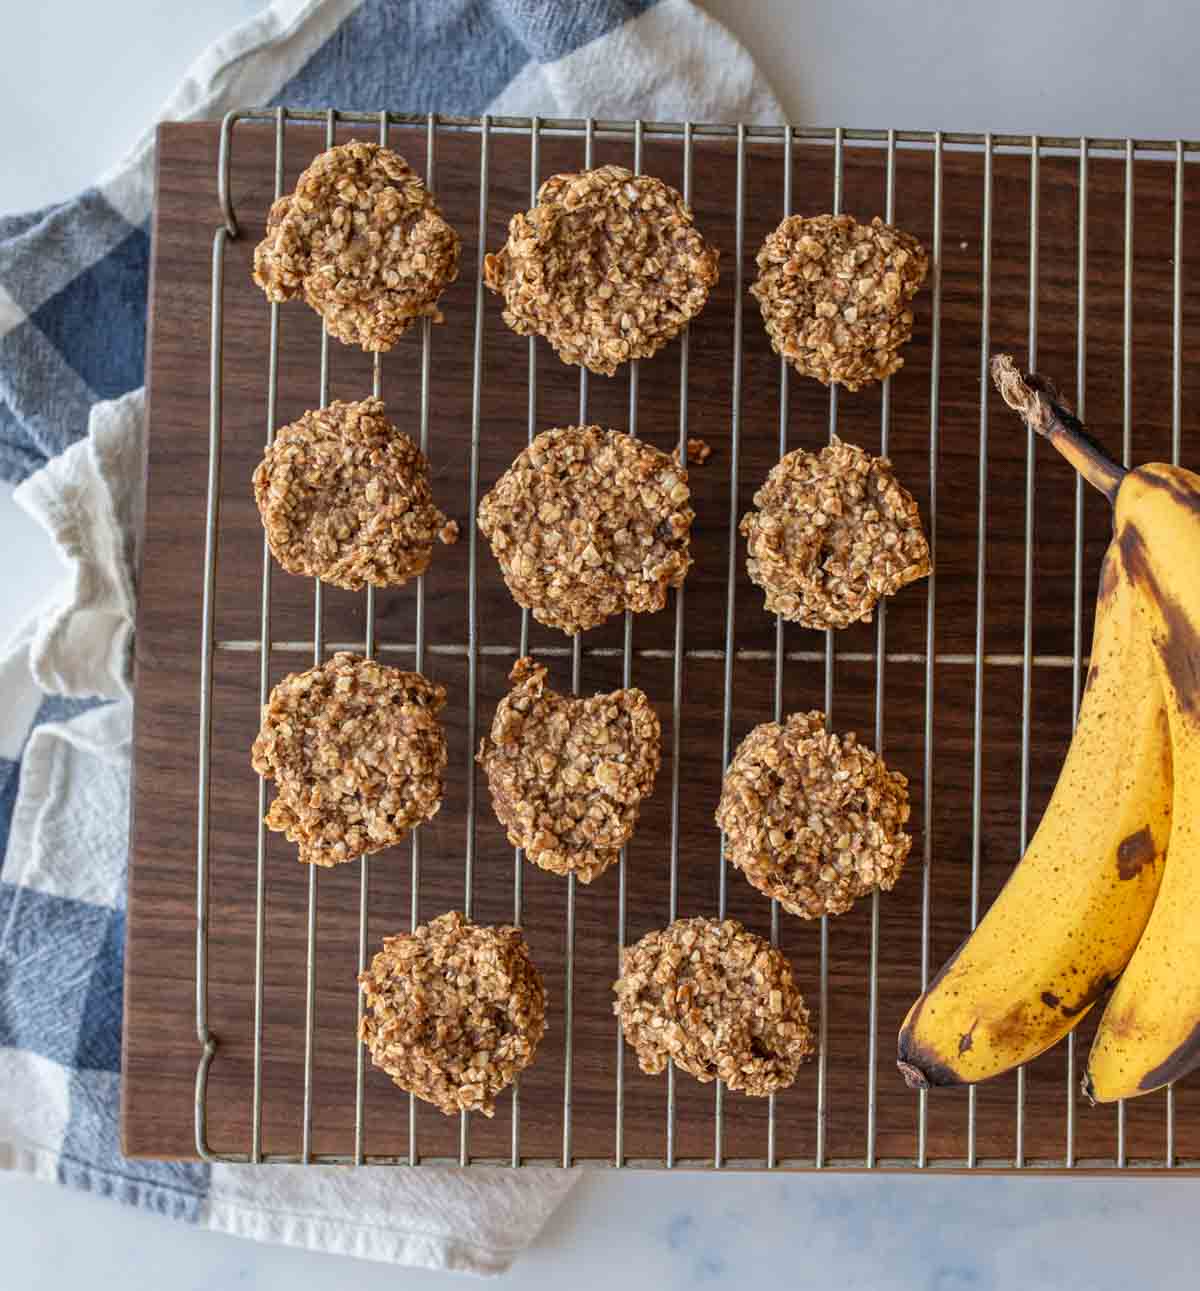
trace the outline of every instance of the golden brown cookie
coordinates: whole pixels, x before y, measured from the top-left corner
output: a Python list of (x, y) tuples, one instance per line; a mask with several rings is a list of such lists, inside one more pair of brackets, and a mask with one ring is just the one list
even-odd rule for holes
[(751, 580), (765, 590), (765, 609), (813, 629), (842, 628), (859, 621), (871, 621), (878, 600), (930, 572), (930, 555), (916, 502), (896, 479), (890, 462), (836, 438), (815, 454), (799, 448), (781, 458), (753, 499), (756, 509), (743, 516), (739, 529), (748, 541), (747, 567)]
[(510, 674), (514, 689), (499, 703), (490, 732), (482, 741), (477, 759), (487, 775), (495, 812), (513, 845), (524, 848), (529, 859), (545, 869), (588, 883), (611, 865), (633, 833), (642, 802), (652, 790), (660, 764), (661, 725), (646, 695), (636, 687), (585, 698), (563, 696), (545, 686), (546, 668), (530, 658), (519, 659)]
[(472, 924), (459, 912), (449, 912), (409, 932), (388, 937), (358, 981), (365, 998), (360, 1034), (374, 1065), (390, 1076), (395, 1084), (450, 1115), (475, 1110), (493, 1117), (496, 1095), (533, 1061), (545, 1028), (545, 991), (520, 929), (509, 926), (490, 927)]
[(437, 302), (445, 288), (457, 278), (460, 247), (458, 235), (445, 221), (422, 180), (401, 156), (377, 144), (355, 141), (320, 153), (300, 176), (294, 191), (276, 200), (268, 216), (266, 235), (255, 250), (253, 278), (272, 301), (285, 301), (301, 294), (326, 322), (331, 335), (369, 351), (387, 351), (418, 317), (442, 321)]
[(789, 962), (780, 951), (733, 919), (687, 918), (650, 933), (624, 952), (621, 975), (614, 985), (615, 1012), (644, 1073), (660, 1074), (670, 1060), (704, 1083), (720, 1078), (733, 1090), (762, 1097), (792, 1085), (802, 1062), (815, 1051), (805, 999), (797, 989)]
[(573, 635), (625, 610), (650, 613), (664, 607), (668, 588), (681, 586), (691, 562), (688, 539), (694, 514), (689, 505), (688, 474), (671, 457), (624, 433), (595, 426), (571, 427), (542, 432), (519, 456), (480, 503), (477, 523), (491, 545), (513, 598), (543, 623)]
[(505, 299), (504, 320), (516, 333), (542, 335), (566, 363), (585, 365), (594, 372), (611, 375), (628, 359), (649, 357), (674, 338), (703, 307), (717, 276), (718, 253), (695, 228), (693, 213), (676, 190), (655, 178), (610, 165), (587, 171), (556, 175), (541, 184), (534, 209), (511, 218), (506, 246), (485, 258), (485, 284)]
[(252, 765), (259, 774), (275, 781), (277, 792), (265, 823), (299, 845), (299, 860), (328, 867), (391, 846), (439, 811), (447, 756), (444, 732), (437, 715), (445, 703), (445, 689), (421, 676), (340, 651), (322, 665), (286, 677), (272, 690), (252, 752)]
[(787, 217), (766, 239), (757, 256), (759, 275), (751, 290), (759, 304), (774, 350), (786, 358), (798, 372), (828, 384), (839, 383), (851, 391), (892, 374), (904, 364), (899, 351), (912, 335), (913, 317), (909, 304), (929, 270), (927, 253), (915, 237), (876, 218), (864, 225), (849, 215), (795, 216)]
[(291, 573), (314, 576), (346, 589), (402, 584), (426, 571), (434, 542), (449, 521), (432, 502), (428, 461), (409, 437), (396, 429), (385, 415), (382, 400), (371, 398), (356, 403), (334, 402), (324, 409), (311, 411), (279, 431), (253, 476), (254, 492), (271, 551), (279, 563)]
[(756, 727), (744, 738), (725, 773), (715, 822), (726, 835), (727, 856), (754, 887), (780, 902), (788, 912), (808, 918), (842, 913), (873, 889), (891, 890), (899, 877), (913, 841), (903, 828), (910, 815), (906, 776), (889, 770), (880, 757), (851, 734), (826, 733), (823, 712), (795, 713), (782, 724), (765, 723)]

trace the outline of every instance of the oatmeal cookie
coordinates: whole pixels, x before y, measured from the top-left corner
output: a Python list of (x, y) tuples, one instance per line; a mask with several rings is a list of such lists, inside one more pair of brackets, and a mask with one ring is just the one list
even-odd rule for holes
[(518, 660), (510, 675), (515, 688), (499, 703), (489, 735), (482, 740), (477, 759), (487, 775), (495, 812), (513, 845), (524, 848), (529, 859), (545, 869), (562, 875), (573, 873), (586, 884), (610, 867), (634, 832), (642, 800), (650, 794), (660, 765), (660, 723), (646, 695), (636, 687), (585, 698), (562, 696), (545, 686), (546, 668), (528, 657)]
[(449, 912), (409, 932), (388, 937), (358, 981), (365, 998), (360, 1034), (374, 1065), (389, 1075), (395, 1084), (452, 1116), (461, 1111), (480, 1111), (489, 1118), (495, 1114), (495, 1095), (512, 1083), (516, 1075), (531, 1064), (545, 1029), (545, 994), (542, 978), (532, 960), (520, 929), (510, 926), (492, 927), (472, 924), (459, 912)]
[(726, 835), (727, 855), (753, 886), (776, 900), (790, 913), (809, 918), (846, 912), (859, 897), (876, 888), (890, 891), (899, 877), (913, 841), (903, 828), (910, 815), (906, 776), (889, 770), (877, 754), (859, 743), (855, 734), (826, 733), (823, 712), (795, 713), (783, 723), (763, 723), (746, 735), (725, 773), (715, 822)]
[(909, 305), (928, 271), (928, 255), (915, 237), (876, 218), (864, 225), (849, 215), (794, 216), (787, 217), (766, 239), (757, 256), (759, 276), (750, 290), (758, 301), (773, 348), (799, 372), (829, 385), (837, 382), (852, 391), (896, 372), (904, 363), (898, 351), (911, 338), (913, 318)]
[(795, 983), (790, 963), (780, 951), (733, 919), (685, 918), (652, 932), (624, 952), (621, 976), (614, 985), (614, 1010), (644, 1073), (661, 1074), (669, 1060), (705, 1083), (719, 1077), (730, 1089), (762, 1097), (792, 1085), (802, 1062), (815, 1051), (807, 1007)]
[(447, 756), (445, 736), (437, 715), (445, 703), (445, 689), (421, 676), (340, 651), (322, 665), (284, 678), (271, 692), (252, 751), (252, 765), (259, 774), (276, 781), (277, 795), (266, 817), (266, 824), (299, 845), (299, 860), (327, 867), (389, 847), (440, 809)]
[(448, 521), (432, 502), (428, 462), (412, 440), (385, 418), (382, 400), (371, 398), (356, 403), (334, 402), (324, 409), (305, 412), (301, 419), (281, 429), (253, 475), (254, 491), (271, 551), (283, 568), (294, 574), (313, 576), (348, 590), (402, 584), (424, 572), (430, 561), (433, 542)]
[(717, 276), (718, 253), (695, 228), (693, 214), (678, 192), (660, 180), (612, 164), (588, 171), (556, 175), (541, 184), (535, 208), (511, 218), (506, 246), (485, 258), (485, 283), (504, 298), (503, 320), (518, 334), (541, 334), (567, 363), (584, 365), (593, 371), (611, 376), (628, 359), (649, 357), (674, 338), (703, 307)]
[(443, 319), (437, 305), (442, 292), (457, 278), (460, 248), (458, 235), (445, 221), (423, 181), (400, 155), (377, 144), (356, 141), (331, 148), (317, 156), (300, 176), (294, 191), (276, 200), (268, 215), (266, 235), (255, 250), (253, 278), (272, 301), (285, 301), (301, 294), (325, 321), (332, 336), (368, 351), (388, 351), (417, 318)]
[(916, 502), (896, 479), (890, 462), (836, 438), (815, 454), (799, 448), (781, 458), (753, 498), (756, 509), (743, 516), (739, 529), (748, 541), (747, 570), (752, 581), (765, 590), (765, 609), (813, 629), (840, 628), (871, 619), (877, 601), (930, 572), (930, 555)]
[(506, 583), (517, 603), (531, 610), (537, 621), (575, 635), (622, 611), (651, 612), (664, 608), (668, 587), (680, 587), (691, 564), (689, 537), (694, 514), (689, 505), (688, 474), (671, 457), (624, 433), (592, 425), (549, 430), (537, 436), (479, 504), (478, 522), (500, 565)]

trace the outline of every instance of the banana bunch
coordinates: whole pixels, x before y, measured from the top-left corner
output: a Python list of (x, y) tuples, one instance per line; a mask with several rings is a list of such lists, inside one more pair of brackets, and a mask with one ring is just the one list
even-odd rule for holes
[(1026, 1063), (1067, 1034), (1112, 986), (1090, 1053), (1083, 1089), (1094, 1101), (1112, 1101), (1155, 1090), (1200, 1066), (1200, 476), (1177, 467), (1153, 463), (1127, 472), (1109, 460), (1042, 378), (1021, 375), (1006, 355), (993, 359), (993, 377), (1005, 400), (1114, 505), (1114, 534), (1102, 567), (1089, 672), (1073, 740), (1048, 808), (1026, 851), (984, 919), (912, 1006), (900, 1031), (898, 1066), (911, 1087), (974, 1083)]

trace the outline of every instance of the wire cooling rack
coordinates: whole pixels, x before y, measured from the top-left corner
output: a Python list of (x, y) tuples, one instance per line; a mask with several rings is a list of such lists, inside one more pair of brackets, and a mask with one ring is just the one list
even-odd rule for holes
[[(772, 712), (777, 721), (784, 713), (784, 671), (791, 662), (823, 666), (825, 712), (834, 709), (835, 659), (874, 665), (875, 748), (884, 748), (885, 663), (907, 662), (922, 671), (924, 724), (919, 856), (920, 918), (920, 985), (931, 976), (934, 742), (939, 666), (972, 670), (970, 925), (981, 915), (984, 666), (1021, 669), (1019, 828), (1022, 847), (1030, 828), (1034, 668), (1069, 670), (1074, 719), (1085, 665), (1084, 490), (1074, 485), (1072, 650), (1042, 655), (1034, 650), (1035, 442), (1026, 438), (1023, 627), (1019, 652), (988, 652), (985, 634), (988, 577), (989, 377), (995, 158), (1001, 151), (1028, 159), (1027, 365), (1035, 368), (1039, 351), (1040, 169), (1044, 158), (1071, 156), (1077, 169), (1076, 405), (1086, 417), (1089, 160), (1099, 156), (1125, 159), (1121, 396), (1124, 460), (1133, 452), (1134, 163), (1151, 157), (1173, 167), (1170, 452), (1179, 461), (1182, 431), (1185, 177), (1200, 141), (745, 126), (278, 110), (232, 112), (223, 123), (217, 170), (223, 221), (213, 238), (210, 417), (203, 597), (197, 853), (196, 1022), (202, 1050), (196, 1080), (196, 1149), (205, 1160), (361, 1164), (447, 1163), (419, 1152), (414, 1099), (410, 1098), (408, 1153), (370, 1153), (364, 1128), (364, 1048), (355, 1044), (354, 1142), (338, 1152), (317, 1152), (313, 1144), (318, 869), (308, 870), (302, 1132), (297, 1153), (263, 1150), (266, 782), (259, 780), (255, 871), (253, 1085), (249, 1142), (242, 1151), (214, 1151), (209, 1142), (209, 1074), (219, 1043), (210, 1026), (210, 812), (214, 657), (223, 651), (257, 651), (260, 703), (268, 699), (272, 652), (310, 650), (314, 664), (348, 643), (372, 656), (401, 649), (377, 638), (375, 589), (365, 593), (365, 639), (355, 643), (325, 642), (323, 584), (313, 583), (311, 642), (279, 642), (272, 634), (271, 557), (262, 543), (260, 635), (256, 641), (218, 639), (215, 624), (226, 331), (224, 311), (226, 245), (241, 234), (229, 177), (236, 125), (274, 126), (274, 195), (284, 190), (285, 131), (293, 122), (313, 134), (314, 148), (333, 145), (337, 126), (372, 127), (386, 144), (393, 127), (424, 128), (426, 182), (438, 189), (438, 144), (448, 134), (471, 136), (478, 144), (478, 229), (474, 285), (469, 501), (472, 520), (479, 496), (485, 302), (482, 266), (488, 235), (492, 145), (497, 136), (518, 135), (528, 142), (529, 205), (542, 178), (540, 148), (547, 137), (578, 139), (588, 167), (598, 138), (631, 142), (634, 170), (641, 170), (645, 140), (670, 141), (682, 152), (683, 195), (692, 201), (697, 141), (717, 140), (735, 149), (733, 300), (729, 411), (728, 542), (723, 648), (689, 651), (685, 638), (686, 587), (676, 592), (672, 648), (634, 651), (632, 615), (626, 613), (622, 647), (588, 647), (582, 637), (538, 653), (570, 657), (573, 690), (580, 691), (583, 655), (620, 655), (623, 685), (632, 685), (635, 656), (669, 658), (672, 677), (668, 919), (679, 915), (681, 715), (685, 658), (704, 656), (722, 663), (721, 748), (728, 764), (734, 740), (735, 662), (752, 657), (773, 664)], [(981, 157), (981, 327), (978, 338), (978, 551), (975, 572), (974, 650), (964, 653), (937, 652), (937, 573), (928, 579), (923, 650), (889, 653), (886, 604), (877, 611), (873, 651), (841, 651), (831, 630), (818, 650), (787, 649), (783, 620), (776, 619), (773, 651), (737, 649), (734, 589), (742, 556), (737, 541), (742, 436), (746, 155), (751, 144), (776, 149), (782, 169), (782, 216), (793, 211), (793, 150), (800, 145), (825, 148), (832, 177), (832, 211), (841, 211), (847, 146), (874, 148), (883, 171), (885, 220), (895, 220), (897, 156), (903, 150), (924, 153), (932, 174), (928, 460), (926, 524), (937, 570), (943, 321), (943, 173), (949, 150)], [(615, 1025), (615, 1133), (608, 1165), (820, 1168), (1123, 1168), (1130, 1165), (1200, 1168), (1200, 1160), (1177, 1155), (1174, 1090), (1165, 1095), (1165, 1152), (1161, 1158), (1130, 1158), (1126, 1148), (1126, 1107), (1118, 1107), (1112, 1155), (1082, 1158), (1076, 1152), (1078, 1062), (1074, 1034), (1067, 1043), (1064, 1151), (1061, 1157), (1026, 1157), (1026, 1072), (1018, 1073), (1010, 1157), (982, 1157), (976, 1143), (977, 1090), (967, 1092), (965, 1149), (960, 1156), (934, 1159), (929, 1150), (929, 1094), (919, 1092), (912, 1154), (883, 1157), (877, 1151), (880, 971), (880, 897), (874, 893), (870, 906), (864, 1149), (859, 1157), (834, 1156), (828, 1151), (830, 922), (820, 920), (815, 1005), (818, 1028), (813, 1152), (799, 1158), (779, 1152), (775, 1095), (769, 1102), (762, 1156), (728, 1158), (724, 1148), (725, 1091), (718, 1081), (712, 1093), (712, 1152), (706, 1159), (678, 1154), (676, 1072), (668, 1069), (662, 1157), (631, 1159), (625, 1148), (625, 1066), (622, 1035)], [(479, 660), (488, 651), (514, 656), (530, 652), (529, 612), (521, 612), (519, 641), (510, 649), (480, 643), (478, 533), (469, 521), (465, 641), (431, 646), (426, 640), (426, 580), (416, 580), (413, 669), (422, 670), (431, 652), (465, 657), (468, 746), (473, 754), (479, 728)], [(561, 1165), (581, 1163), (574, 1150), (576, 887), (573, 875), (565, 883), (564, 1045), (561, 1074)], [(471, 916), (476, 892), (476, 822), (479, 809), (474, 762), (468, 769), (462, 907)], [(421, 450), (430, 450), (431, 326), (422, 322), (418, 421)], [(266, 391), (268, 443), (274, 434), (279, 396), (279, 306), (272, 303)], [(678, 447), (685, 459), (689, 425), (689, 333), (678, 341)], [(367, 965), (371, 874), (367, 857), (360, 859), (358, 967)], [(528, 438), (538, 431), (539, 340), (528, 339)], [(789, 451), (789, 368), (778, 361), (778, 454)], [(511, 1093), (511, 1150), (505, 1164), (530, 1163), (523, 1150), (520, 1082)], [(629, 911), (625, 852), (617, 869), (617, 949), (625, 946)], [(412, 924), (417, 924), (422, 868), (422, 830), (411, 836)], [(524, 857), (518, 848), (511, 861), (512, 920), (522, 922)], [(879, 436), (882, 454), (888, 452), (894, 390), (883, 382)], [(628, 432), (638, 436), (639, 365), (629, 365)], [(471, 1151), (471, 1116), (461, 1115), (457, 1164), (482, 1163)], [(321, 332), (320, 404), (330, 400), (329, 334)], [(579, 369), (578, 421), (589, 421), (589, 373)], [(716, 914), (727, 914), (727, 874), (722, 837)], [(828, 394), (828, 434), (839, 430), (839, 392)], [(383, 394), (382, 356), (374, 355), (373, 393)], [(770, 907), (771, 941), (780, 941), (780, 907)]]

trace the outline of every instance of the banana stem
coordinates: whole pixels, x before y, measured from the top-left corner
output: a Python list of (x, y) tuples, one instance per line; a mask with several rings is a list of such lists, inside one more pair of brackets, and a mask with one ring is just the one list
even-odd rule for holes
[(1127, 472), (1107, 455), (1101, 445), (1088, 434), (1079, 420), (1060, 401), (1057, 391), (1051, 382), (1035, 373), (1020, 373), (1010, 355), (998, 354), (991, 359), (992, 378), (1000, 394), (1009, 407), (1019, 413), (1030, 428), (1048, 440), (1086, 480), (1106, 496), (1111, 504), (1115, 504), (1118, 489)]

